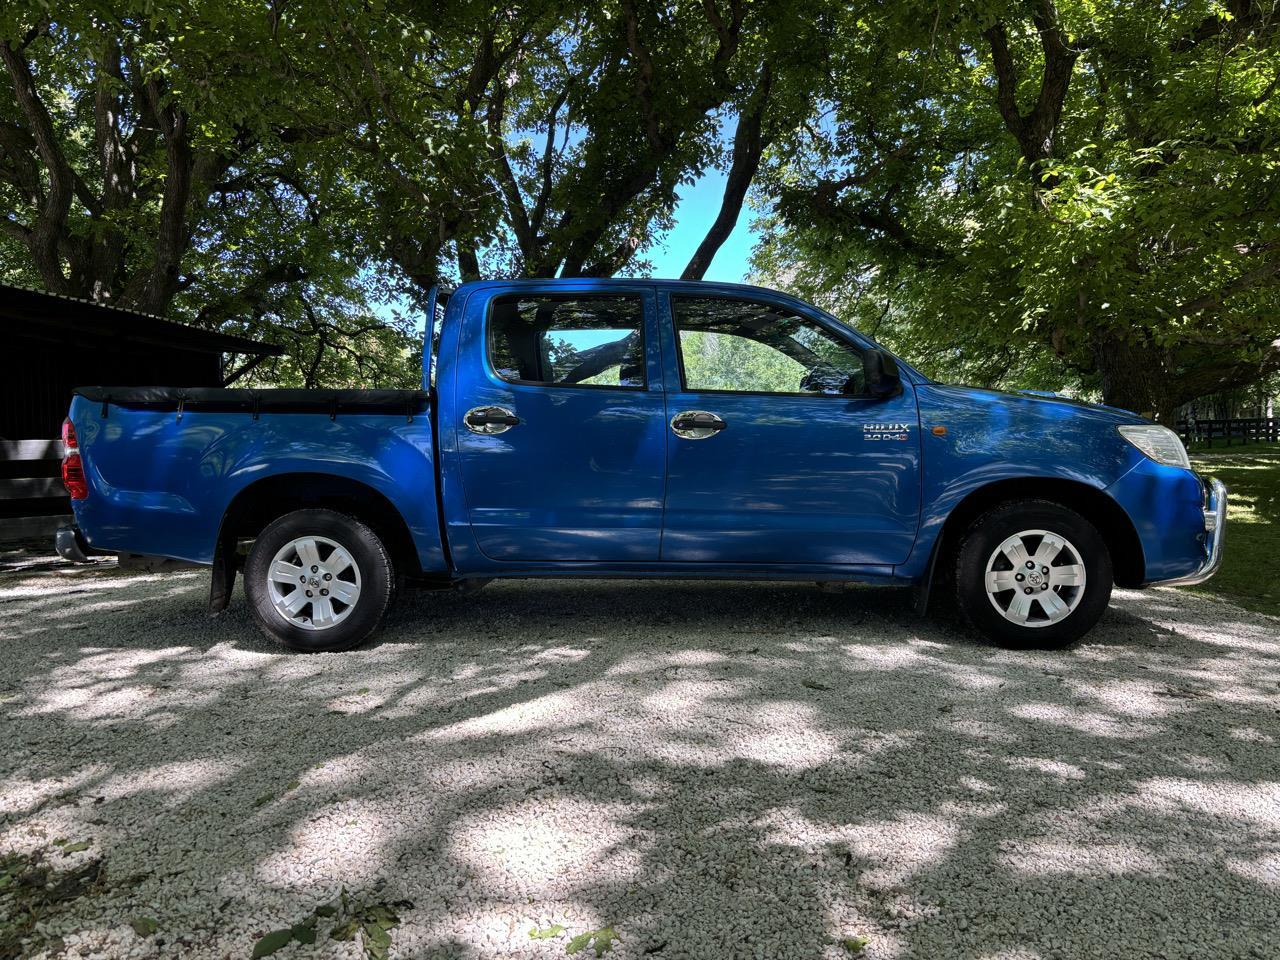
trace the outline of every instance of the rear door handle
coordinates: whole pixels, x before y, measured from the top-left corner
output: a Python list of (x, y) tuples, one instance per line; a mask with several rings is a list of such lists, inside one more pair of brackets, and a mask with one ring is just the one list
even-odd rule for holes
[(676, 435), (686, 439), (706, 439), (725, 429), (727, 424), (721, 417), (714, 413), (696, 410), (678, 412), (670, 421), (670, 427)]
[(498, 406), (482, 406), (473, 408), (467, 411), (463, 418), (464, 424), (471, 432), (483, 435), (495, 435), (505, 432), (514, 426), (519, 425), (521, 421), (511, 410)]

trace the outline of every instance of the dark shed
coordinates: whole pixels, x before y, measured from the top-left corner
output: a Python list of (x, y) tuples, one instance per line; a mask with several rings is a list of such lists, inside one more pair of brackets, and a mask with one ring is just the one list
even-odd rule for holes
[[(281, 354), (281, 348), (245, 338), (190, 327), (154, 316), (18, 287), (0, 285), (0, 539), (43, 535), (61, 524), (70, 509), (60, 482), (60, 431), (74, 387), (90, 384), (222, 387), (265, 357)], [(224, 372), (224, 357), (238, 356), (240, 369), (229, 375)]]

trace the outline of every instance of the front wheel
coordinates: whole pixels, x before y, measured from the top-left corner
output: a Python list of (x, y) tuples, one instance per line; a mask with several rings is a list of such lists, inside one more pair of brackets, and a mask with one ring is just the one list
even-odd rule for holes
[(387, 549), (373, 530), (352, 517), (328, 509), (305, 509), (289, 513), (270, 523), (256, 539), (245, 567), (245, 588), (254, 617), (263, 632), (292, 649), (313, 652), (345, 650), (359, 645), (378, 628), (394, 594), (394, 570)]
[(1026, 500), (1003, 504), (980, 516), (968, 529), (957, 553), (955, 583), (959, 608), (968, 622), (992, 641), (1015, 648), (1060, 647), (1077, 640), (1095, 624), (1108, 606), (1113, 582), (1112, 562), (1104, 540), (1093, 525), (1069, 508), (1047, 501)]

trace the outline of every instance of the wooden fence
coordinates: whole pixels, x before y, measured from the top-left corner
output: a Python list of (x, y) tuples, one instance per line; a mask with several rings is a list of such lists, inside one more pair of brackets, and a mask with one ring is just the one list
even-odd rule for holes
[(1185, 442), (1204, 443), (1212, 447), (1217, 441), (1229, 446), (1233, 444), (1280, 442), (1280, 418), (1267, 418), (1249, 418), (1182, 421), (1177, 424), (1178, 432)]
[(16, 441), (0, 441), (0, 541), (52, 535), (57, 528), (70, 522), (70, 506), (61, 478), (61, 462), (63, 447), (61, 440), (20, 440)]

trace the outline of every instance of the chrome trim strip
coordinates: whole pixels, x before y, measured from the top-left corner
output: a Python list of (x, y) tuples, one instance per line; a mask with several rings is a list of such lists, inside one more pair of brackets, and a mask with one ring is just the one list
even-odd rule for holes
[(1226, 528), (1227, 500), (1227, 488), (1220, 480), (1212, 479), (1205, 509), (1206, 547), (1207, 555), (1203, 564), (1193, 573), (1184, 577), (1158, 581), (1154, 581), (1151, 585), (1166, 586), (1183, 586), (1199, 584), (1208, 580), (1218, 572), (1222, 562)]

